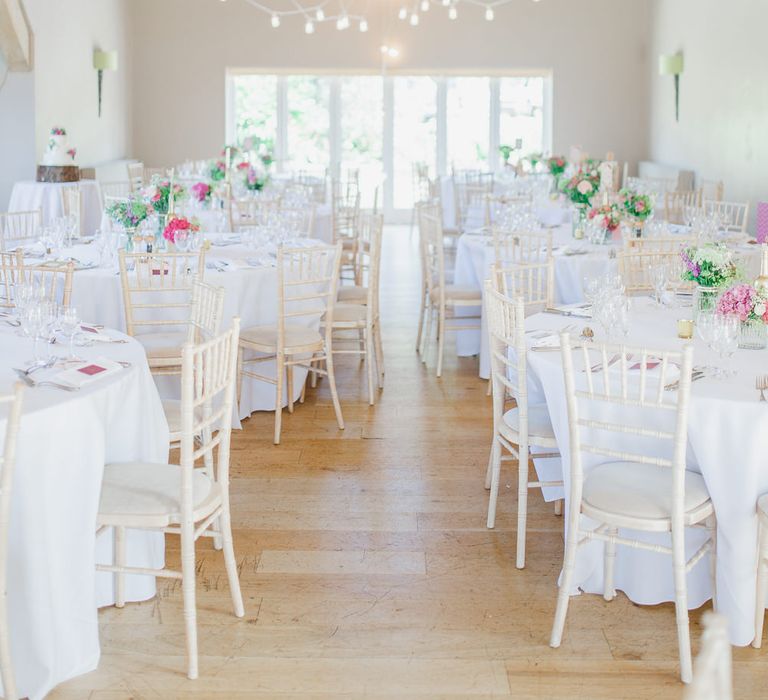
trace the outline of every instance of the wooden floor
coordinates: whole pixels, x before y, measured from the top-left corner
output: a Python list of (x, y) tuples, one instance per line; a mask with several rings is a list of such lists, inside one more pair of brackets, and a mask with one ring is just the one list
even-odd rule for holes
[[(271, 445), (272, 414), (255, 414), (233, 438), (233, 519), (247, 616), (240, 621), (232, 615), (222, 558), (205, 540), (198, 544), (199, 680), (186, 680), (180, 585), (160, 580), (157, 600), (100, 612), (102, 657), (98, 670), (65, 684), (49, 697), (59, 700), (306, 698), (426, 698), (679, 699), (684, 691), (677, 678), (677, 653), (673, 607), (636, 607), (623, 596), (608, 604), (598, 596), (581, 596), (572, 600), (563, 646), (553, 651), (547, 644), (556, 596), (556, 580), (562, 557), (562, 522), (536, 493), (532, 494), (527, 569), (514, 569), (514, 489), (503, 489), (495, 531), (484, 528), (487, 494), (482, 485), (489, 446), (490, 404), (474, 358), (456, 359), (450, 339), (443, 379), (434, 378), (434, 356), (425, 369), (414, 352), (418, 277), (414, 244), (405, 228), (389, 228), (385, 235), (385, 273), (382, 290), (387, 385), (376, 407), (366, 405), (363, 370), (351, 357), (342, 358), (339, 384), (347, 430), (337, 431), (327, 387), (322, 384), (292, 416), (284, 416), (282, 446)], [(736, 698), (765, 698), (766, 656), (750, 648), (734, 651)], [(691, 615), (695, 653), (700, 635), (699, 614)], [(177, 541), (168, 542), (170, 563), (178, 562)]]

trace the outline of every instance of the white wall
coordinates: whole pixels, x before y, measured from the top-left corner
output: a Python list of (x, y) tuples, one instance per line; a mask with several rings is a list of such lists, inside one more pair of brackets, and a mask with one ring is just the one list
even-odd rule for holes
[[(768, 1), (760, 0), (656, 0), (653, 21), (653, 61), (651, 85), (650, 155), (655, 160), (694, 170), (698, 177), (725, 181), (725, 199), (740, 201), (768, 200), (768, 178), (765, 173), (768, 160), (768, 55), (765, 50), (765, 28), (768, 24)], [(673, 78), (657, 75), (656, 62), (659, 54), (672, 53), (683, 50), (685, 61), (684, 72), (680, 80), (680, 122), (675, 123)]]
[(485, 22), (480, 8), (464, 5), (461, 19), (451, 23), (440, 8), (434, 7), (417, 28), (411, 28), (395, 19), (396, 3), (379, 1), (381, 17), (370, 17), (371, 30), (365, 35), (353, 29), (341, 34), (330, 25), (319, 26), (314, 35), (305, 36), (300, 19), (286, 19), (279, 30), (270, 29), (269, 18), (241, 1), (224, 3), (212, 0), (132, 0), (130, 7), (134, 53), (133, 90), (134, 101), (133, 154), (151, 165), (166, 165), (190, 158), (204, 158), (220, 151), (225, 132), (225, 74), (227, 67), (379, 71), (381, 42), (399, 46), (402, 55), (396, 69), (407, 71), (551, 69), (554, 77), (553, 149), (565, 153), (571, 144), (580, 144), (589, 152), (602, 156), (608, 149), (633, 162), (647, 156), (648, 46), (650, 22), (650, 0), (547, 0), (541, 3), (519, 0), (497, 9), (495, 22)]
[(34, 76), (32, 72), (17, 72), (8, 74), (6, 81), (0, 92), (0, 211), (6, 211), (13, 183), (19, 180), (33, 179), (35, 174), (35, 141), (34, 118), (35, 113)]

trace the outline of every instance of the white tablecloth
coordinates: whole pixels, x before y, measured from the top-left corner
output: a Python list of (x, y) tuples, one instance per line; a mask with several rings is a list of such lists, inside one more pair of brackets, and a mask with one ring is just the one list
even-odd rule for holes
[[(768, 492), (768, 404), (759, 402), (754, 386), (756, 374), (764, 374), (768, 361), (768, 351), (739, 350), (731, 361), (738, 374), (729, 380), (704, 379), (693, 384), (689, 414), (688, 467), (702, 474), (714, 504), (718, 521), (717, 594), (719, 609), (728, 619), (731, 643), (745, 646), (752, 641), (755, 595), (757, 529), (756, 502), (759, 495)], [(674, 599), (671, 559), (665, 555), (619, 547), (616, 562), (616, 588), (625, 592), (630, 599), (640, 604), (656, 604)], [(564, 464), (569, 464), (568, 427), (561, 360), (559, 352), (530, 352), (529, 357), (529, 402), (534, 403), (546, 401)], [(660, 310), (648, 299), (634, 299), (631, 333), (626, 342), (655, 348), (679, 348), (684, 343), (676, 338), (676, 319), (690, 316), (691, 308)], [(580, 548), (576, 578), (579, 588), (590, 593), (603, 593), (603, 551), (601, 542)], [(698, 607), (711, 597), (707, 557), (692, 570), (688, 578), (688, 599), (690, 609)], [(538, 314), (527, 319), (527, 329), (558, 328), (574, 323), (576, 319), (547, 314)], [(716, 364), (716, 358), (698, 339), (695, 343), (694, 365)], [(700, 532), (687, 530), (688, 556), (703, 542)], [(599, 329), (590, 321), (586, 321), (595, 331), (599, 335)], [(669, 541), (642, 536), (651, 541)], [(568, 471), (566, 467), (565, 476), (567, 494)]]
[[(552, 228), (555, 266), (555, 301), (559, 303), (575, 303), (583, 301), (583, 281), (585, 277), (598, 276), (616, 269), (616, 260), (610, 257), (610, 250), (617, 251), (617, 245), (602, 246), (573, 240), (570, 224)], [(491, 266), (494, 262), (494, 251), (492, 237), (475, 234), (464, 234), (458, 239), (454, 277), (454, 284), (482, 290), (485, 281), (489, 276)], [(490, 363), (484, 309), (480, 329), (457, 332), (456, 348), (459, 356), (480, 355), (480, 377), (487, 379), (490, 375)], [(575, 251), (587, 251), (583, 254), (569, 254)]]
[[(277, 323), (277, 279), (276, 268), (271, 266), (250, 266), (246, 260), (258, 257), (258, 253), (240, 244), (224, 246), (213, 245), (206, 255), (207, 265), (229, 260), (226, 271), (207, 268), (204, 273), (204, 279), (207, 283), (225, 288), (224, 311), (224, 326), (228, 325), (232, 317), (240, 316), (242, 328)], [(81, 318), (89, 323), (99, 323), (122, 331), (126, 330), (120, 278), (114, 267), (76, 270), (73, 281), (72, 305), (76, 307)], [(238, 417), (242, 419), (259, 410), (275, 410), (275, 386), (246, 376), (243, 383)], [(163, 398), (179, 398), (179, 377), (156, 377), (157, 383)], [(98, 261), (98, 252), (94, 244), (75, 246), (64, 253), (84, 262)], [(294, 399), (298, 398), (307, 372), (297, 367), (294, 376)], [(267, 376), (274, 376), (274, 363), (264, 361), (257, 370)], [(323, 243), (312, 239), (300, 239), (304, 244)]]
[[(73, 183), (42, 183), (30, 181), (15, 182), (11, 195), (9, 206), (9, 211), (30, 211), (41, 209), (43, 224), (47, 224), (54, 219), (63, 216), (62, 188)], [(81, 193), (82, 225), (84, 235), (91, 235), (100, 227), (102, 215), (102, 203), (100, 190), (97, 180), (81, 180), (79, 184)]]
[[(112, 539), (107, 531), (96, 541), (95, 531), (103, 468), (105, 462), (141, 460), (165, 463), (168, 453), (168, 430), (157, 390), (150, 374), (142, 348), (133, 340), (125, 344), (104, 344), (76, 350), (84, 358), (108, 357), (133, 362), (132, 367), (71, 393), (52, 388), (28, 389), (25, 395), (12, 497), (9, 549), (8, 605), (11, 654), (20, 695), (39, 700), (60, 682), (96, 668), (100, 657), (97, 605), (113, 604), (111, 575), (95, 572), (96, 558), (108, 562)], [(7, 393), (16, 378), (10, 367), (26, 367), (32, 352), (32, 341), (16, 336), (16, 330), (0, 323), (0, 392)], [(131, 532), (127, 544), (130, 564), (162, 567), (164, 555), (163, 535)], [(127, 599), (144, 600), (155, 595), (155, 580), (150, 577), (127, 577)], [(0, 419), (0, 449), (5, 438), (5, 414)]]

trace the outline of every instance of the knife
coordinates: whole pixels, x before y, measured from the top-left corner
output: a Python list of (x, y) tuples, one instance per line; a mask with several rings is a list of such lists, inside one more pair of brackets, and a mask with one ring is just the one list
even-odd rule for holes
[(22, 370), (14, 368), (14, 370), (19, 377), (27, 386), (31, 387), (35, 387), (35, 381), (30, 377)]

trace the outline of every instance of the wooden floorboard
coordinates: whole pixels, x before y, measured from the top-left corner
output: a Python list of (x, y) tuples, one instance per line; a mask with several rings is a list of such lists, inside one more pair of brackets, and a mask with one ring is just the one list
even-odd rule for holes
[[(414, 243), (404, 228), (388, 228), (385, 235), (385, 271), (382, 287), (387, 383), (375, 408), (367, 405), (364, 368), (348, 356), (339, 360), (339, 385), (347, 429), (338, 431), (325, 382), (307, 395), (307, 402), (284, 416), (282, 445), (271, 445), (273, 414), (254, 414), (232, 438), (232, 492), (234, 534), (246, 611), (244, 620), (233, 617), (222, 558), (206, 540), (198, 546), (199, 680), (185, 678), (184, 633), (179, 582), (160, 581), (156, 600), (100, 611), (102, 659), (98, 670), (65, 683), (50, 696), (56, 700), (303, 699), (437, 700), (515, 698), (521, 700), (680, 699), (684, 690), (678, 680), (674, 612), (671, 604), (640, 608), (621, 595), (609, 604), (598, 596), (580, 596), (572, 601), (562, 647), (554, 651), (547, 646), (562, 555), (562, 522), (535, 492), (530, 499), (527, 569), (515, 569), (515, 493), (511, 469), (504, 474), (495, 531), (484, 528), (487, 493), (483, 487), (491, 417), (485, 382), (478, 380), (476, 358), (456, 358), (449, 337), (443, 378), (434, 378), (434, 351), (425, 368), (414, 351), (418, 270)], [(734, 649), (736, 698), (765, 698), (764, 679), (768, 665), (759, 650)], [(691, 613), (694, 651), (699, 647), (701, 610)], [(168, 562), (178, 563), (178, 541), (167, 540)]]

